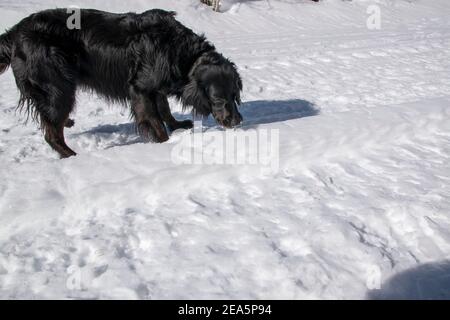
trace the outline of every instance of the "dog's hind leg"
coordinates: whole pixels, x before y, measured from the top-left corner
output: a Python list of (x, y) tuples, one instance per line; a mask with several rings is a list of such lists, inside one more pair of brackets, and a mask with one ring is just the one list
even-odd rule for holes
[(67, 146), (64, 136), (64, 127), (70, 123), (69, 115), (73, 108), (75, 101), (75, 86), (67, 82), (62, 84), (50, 83), (41, 83), (39, 84), (47, 89), (45, 92), (40, 89), (34, 88), (31, 92), (31, 99), (38, 115), (39, 115), (41, 125), (44, 135), (45, 141), (59, 154), (61, 158), (66, 158), (77, 155), (74, 151)]
[(67, 146), (64, 137), (64, 129), (65, 125), (70, 125), (69, 115), (71, 112), (75, 103), (76, 83), (76, 72), (72, 65), (73, 63), (68, 52), (64, 52), (61, 48), (55, 47), (42, 39), (42, 41), (27, 40), (26, 42), (21, 43), (22, 48), (16, 49), (21, 52), (12, 63), (12, 68), (15, 75), (17, 84), (22, 96), (21, 100), (28, 104), (27, 109), (39, 118), (44, 135), (45, 141), (59, 154), (61, 158), (66, 158), (77, 154)]
[(40, 103), (36, 108), (40, 115), (42, 128), (44, 132), (44, 136), (47, 143), (59, 154), (61, 158), (68, 158), (77, 154), (70, 148), (66, 144), (64, 136), (64, 129), (73, 120), (69, 119), (69, 114), (72, 110), (74, 102), (74, 92), (66, 92), (68, 93), (53, 100), (51, 99), (44, 99), (47, 100), (45, 104)]
[(177, 121), (173, 116), (171, 112), (167, 97), (161, 94), (156, 94), (156, 104), (160, 115), (162, 119), (166, 124), (170, 131), (174, 131), (178, 129), (190, 129), (193, 127), (193, 123), (191, 120)]
[(131, 106), (132, 114), (136, 122), (138, 132), (144, 140), (146, 142), (154, 142), (163, 143), (169, 139), (166, 129), (157, 108), (154, 97), (144, 94), (139, 93), (133, 89), (131, 91)]
[(47, 143), (57, 152), (58, 152), (61, 158), (66, 158), (77, 155), (74, 151), (68, 147), (65, 141), (64, 134), (64, 123), (56, 124), (43, 121), (44, 136)]
[[(40, 83), (39, 85), (31, 86), (19, 86), (22, 97), (27, 97), (28, 103), (28, 108), (40, 121), (41, 128), (44, 134), (45, 141), (59, 154), (61, 158), (66, 158), (77, 154), (67, 146), (64, 136), (64, 127), (70, 122), (69, 115), (73, 108), (75, 100), (75, 88), (69, 90), (67, 85), (64, 89), (61, 85), (56, 89), (55, 84), (45, 83)], [(41, 86), (46, 88), (49, 91), (45, 91), (40, 88)]]

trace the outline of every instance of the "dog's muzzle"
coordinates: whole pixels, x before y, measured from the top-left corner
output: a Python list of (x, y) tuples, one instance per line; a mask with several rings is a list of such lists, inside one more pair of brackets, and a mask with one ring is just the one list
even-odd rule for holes
[(215, 119), (217, 123), (226, 128), (233, 128), (239, 125), (240, 125), (243, 120), (242, 116), (238, 111), (236, 106), (233, 106), (233, 110), (231, 112), (225, 107), (217, 108), (213, 108), (212, 114)]

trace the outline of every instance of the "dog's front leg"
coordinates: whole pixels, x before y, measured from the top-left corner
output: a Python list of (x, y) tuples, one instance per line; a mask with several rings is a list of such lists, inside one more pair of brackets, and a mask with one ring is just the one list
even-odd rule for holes
[(189, 129), (193, 128), (193, 123), (191, 120), (177, 121), (173, 116), (170, 109), (169, 103), (166, 96), (160, 93), (156, 94), (156, 100), (155, 102), (157, 106), (160, 115), (162, 119), (166, 124), (169, 130), (170, 131), (174, 131), (178, 129)]
[(138, 132), (144, 140), (146, 142), (154, 142), (163, 143), (169, 139), (165, 126), (158, 111), (154, 96), (140, 93), (135, 90), (132, 90), (131, 95), (131, 106), (132, 114), (136, 122)]

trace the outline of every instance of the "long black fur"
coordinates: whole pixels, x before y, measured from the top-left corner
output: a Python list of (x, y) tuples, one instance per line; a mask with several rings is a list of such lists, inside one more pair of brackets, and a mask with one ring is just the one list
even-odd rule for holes
[[(134, 13), (116, 14), (87, 9), (81, 10), (81, 29), (70, 30), (67, 26), (67, 20), (70, 15), (66, 9), (54, 9), (35, 13), (20, 22), (0, 37), (0, 74), (11, 65), (20, 93), (19, 107), (24, 107), (41, 123), (46, 135), (47, 142), (64, 157), (72, 155), (60, 151), (58, 145), (67, 150), (62, 135), (62, 125), (66, 123), (75, 103), (75, 94), (78, 87), (94, 91), (110, 101), (132, 105), (132, 113), (145, 128), (147, 133), (160, 143), (166, 140), (157, 123), (163, 116), (156, 111), (157, 101), (165, 101), (167, 96), (174, 96), (181, 100), (185, 107), (193, 107), (196, 113), (207, 115), (218, 108), (211, 99), (209, 90), (213, 83), (217, 92), (221, 92), (223, 100), (231, 100), (239, 105), (242, 83), (234, 64), (215, 51), (215, 47), (202, 36), (196, 34), (175, 19), (175, 13), (157, 9), (138, 14)], [(226, 114), (236, 117), (237, 107), (228, 105)], [(216, 119), (225, 125), (241, 121), (222, 120), (218, 111)]]

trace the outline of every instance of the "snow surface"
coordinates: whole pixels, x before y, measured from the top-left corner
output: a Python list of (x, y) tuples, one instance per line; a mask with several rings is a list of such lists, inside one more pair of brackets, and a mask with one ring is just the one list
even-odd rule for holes
[[(75, 4), (117, 12), (142, 11), (155, 7), (179, 11), (178, 19), (197, 32), (204, 32), (222, 53), (237, 63), (245, 85), (242, 110), (246, 123), (234, 133), (244, 136), (249, 129), (279, 130), (279, 171), (268, 171), (254, 165), (194, 165), (173, 163), (172, 150), (184, 138), (202, 133), (176, 132), (166, 144), (142, 144), (135, 134), (127, 110), (80, 91), (73, 129), (66, 130), (67, 142), (80, 155), (61, 161), (48, 147), (36, 126), (14, 111), (19, 96), (10, 70), (0, 78), (0, 298), (179, 299), (242, 299), (355, 299), (393, 297), (450, 297), (450, 132), (450, 4), (448, 0), (321, 1), (224, 1), (224, 13), (215, 13), (195, 0), (25, 1), (0, 0), (2, 31), (38, 9)], [(382, 22), (380, 31), (367, 29), (367, 7), (375, 2), (381, 7)], [(174, 100), (170, 103), (179, 118), (188, 118)], [(220, 130), (209, 121), (206, 137)]]

